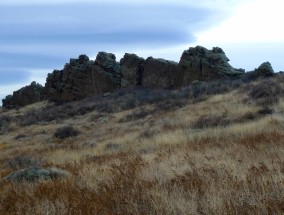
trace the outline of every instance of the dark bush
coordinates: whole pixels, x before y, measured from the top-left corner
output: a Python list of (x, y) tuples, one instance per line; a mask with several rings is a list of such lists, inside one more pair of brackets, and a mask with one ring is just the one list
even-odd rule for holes
[(31, 111), (27, 113), (24, 116), (20, 117), (19, 122), (20, 126), (24, 126), (22, 127), (33, 125), (38, 123), (39, 122), (39, 118), (37, 113), (36, 111), (32, 112)]
[(119, 144), (115, 143), (109, 143), (105, 145), (105, 150), (119, 150), (121, 147)]
[(268, 107), (264, 107), (258, 111), (258, 114), (262, 115), (266, 115), (274, 113), (273, 112), (273, 110)]
[(224, 116), (202, 116), (199, 118), (193, 123), (192, 128), (196, 129), (211, 128), (211, 127), (224, 126), (229, 125), (231, 122)]
[(4, 116), (6, 115), (0, 117), (0, 134), (5, 132), (9, 130), (10, 124), (12, 122), (13, 118), (9, 116)]
[(142, 119), (153, 113), (153, 111), (144, 109), (145, 108), (139, 108), (141, 109), (137, 110), (123, 118), (119, 120), (120, 123), (127, 122), (135, 121), (141, 119)]
[(154, 137), (158, 132), (155, 130), (146, 130), (144, 131), (143, 131), (140, 133), (139, 138), (149, 139), (150, 138)]
[(283, 90), (280, 84), (274, 80), (272, 79), (268, 79), (260, 82), (255, 85), (249, 85), (252, 87), (248, 89), (248, 99), (256, 102), (256, 104), (263, 106), (270, 106), (274, 104), (278, 103), (280, 97), (283, 96)]
[(119, 106), (116, 107), (114, 104), (114, 102), (109, 101), (105, 101), (100, 103), (96, 106), (96, 110), (100, 111), (98, 112), (107, 113), (113, 113), (117, 112), (117, 109)]
[(76, 129), (71, 126), (65, 126), (67, 127), (58, 128), (54, 134), (54, 137), (61, 139), (64, 139), (70, 137), (78, 136), (80, 133), (80, 131)]
[(13, 139), (18, 140), (28, 137), (24, 134), (20, 134), (18, 135)]
[(245, 113), (242, 117), (241, 115), (240, 119), (234, 121), (239, 122), (245, 122), (254, 120), (258, 118), (259, 118), (259, 114), (258, 113), (249, 112)]

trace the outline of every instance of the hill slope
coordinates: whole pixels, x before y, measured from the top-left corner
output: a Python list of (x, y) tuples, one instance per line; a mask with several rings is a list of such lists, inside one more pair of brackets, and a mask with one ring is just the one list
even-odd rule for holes
[(69, 177), (43, 181), (25, 182), (15, 182), (2, 179), (0, 189), (0, 214), (263, 214), (284, 214), (284, 113), (284, 76), (279, 74), (269, 78), (252, 81), (240, 80), (217, 81), (206, 83), (197, 83), (176, 91), (154, 90), (138, 87), (121, 90), (113, 93), (58, 105), (52, 103), (42, 102), (14, 110), (2, 110), (0, 114), (1, 137), (0, 142), (0, 179), (12, 172), (34, 166), (63, 169), (71, 173)]

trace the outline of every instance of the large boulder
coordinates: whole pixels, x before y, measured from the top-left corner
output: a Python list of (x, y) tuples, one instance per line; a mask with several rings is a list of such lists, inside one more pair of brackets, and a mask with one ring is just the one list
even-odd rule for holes
[(274, 71), (270, 63), (268, 62), (263, 62), (259, 67), (252, 71), (247, 72), (243, 77), (243, 79), (247, 81), (251, 81), (262, 77), (267, 77), (272, 76), (274, 75)]
[(48, 180), (67, 177), (71, 174), (66, 171), (61, 169), (53, 168), (45, 168), (47, 169), (36, 167), (31, 167), (29, 168), (23, 169), (12, 173), (1, 180), (2, 181), (6, 181), (8, 180), (12, 182), (20, 182), (24, 181), (31, 182), (37, 181)]
[(3, 107), (8, 108), (20, 107), (23, 106), (41, 101), (45, 99), (44, 87), (41, 85), (35, 82), (32, 82), (31, 84), (18, 90), (13, 92), (13, 95), (10, 95), (6, 96), (6, 98), (2, 100), (3, 106)]
[(180, 86), (181, 85), (186, 85), (195, 81), (208, 81), (225, 77), (234, 77), (239, 76), (244, 74), (244, 71), (240, 69), (235, 69), (229, 64), (229, 60), (222, 49), (218, 47), (214, 47), (211, 51), (201, 46), (197, 46), (194, 48), (190, 48), (184, 51), (181, 57), (179, 64), (179, 73), (176, 77), (176, 85)]
[(256, 72), (258, 76), (272, 76), (274, 73), (274, 71), (270, 63), (271, 62), (265, 62), (261, 64), (255, 71), (255, 74)]
[(175, 78), (178, 68), (178, 63), (175, 62), (162, 59), (157, 59), (150, 57), (149, 56), (144, 63), (144, 70), (142, 76), (142, 86), (153, 88), (157, 88), (170, 89), (174, 87), (174, 82)]
[(138, 55), (126, 53), (122, 59), (120, 60), (121, 70), (121, 77), (122, 75), (121, 82), (121, 87), (124, 88), (132, 86), (141, 85), (141, 81), (142, 75), (144, 68), (143, 63), (146, 61), (142, 58), (137, 56)]
[(120, 83), (119, 64), (115, 60), (115, 56), (111, 54), (105, 53), (100, 52), (97, 57), (96, 61), (92, 61), (85, 55), (80, 55), (78, 59), (71, 59), (69, 64), (66, 64), (63, 70), (56, 70), (52, 73), (48, 75), (45, 87), (48, 100), (59, 102), (64, 102), (82, 99), (89, 96), (97, 95), (117, 89), (120, 87)]

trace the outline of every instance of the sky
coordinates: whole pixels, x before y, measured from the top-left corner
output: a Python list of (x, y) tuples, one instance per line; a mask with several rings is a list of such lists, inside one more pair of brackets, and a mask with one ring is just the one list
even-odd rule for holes
[(87, 54), (93, 61), (99, 51), (104, 51), (114, 53), (118, 61), (126, 53), (134, 53), (145, 58), (151, 56), (179, 62), (182, 52), (190, 47), (201, 45), (209, 49), (218, 46), (222, 48), (230, 60), (230, 64), (236, 68), (243, 68), (247, 71), (255, 69), (262, 63), (267, 61), (271, 62), (275, 72), (284, 71), (284, 30), (282, 23), (283, 0), (173, 0), (135, 0), (50, 0), (46, 1), (38, 0), (1, 0), (0, 5), (0, 99), (35, 80), (44, 86), (47, 74), (56, 69), (62, 69), (70, 58), (76, 58), (81, 54)]

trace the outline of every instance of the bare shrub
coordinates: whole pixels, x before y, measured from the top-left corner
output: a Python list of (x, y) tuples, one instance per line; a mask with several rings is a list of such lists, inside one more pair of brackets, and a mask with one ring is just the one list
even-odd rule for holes
[(119, 150), (121, 147), (119, 144), (115, 143), (109, 143), (105, 145), (105, 150)]
[(266, 79), (268, 80), (264, 80), (254, 85), (249, 85), (251, 86), (248, 90), (248, 99), (256, 102), (256, 104), (263, 106), (270, 106), (274, 104), (278, 103), (280, 97), (283, 96), (283, 89), (280, 84), (273, 79)]
[(24, 134), (20, 134), (18, 135), (13, 139), (18, 140), (28, 137)]
[(193, 123), (192, 128), (197, 129), (209, 128), (211, 127), (224, 126), (229, 125), (231, 122), (226, 117), (222, 116), (202, 116), (199, 118)]
[(126, 122), (130, 122), (142, 119), (146, 117), (151, 114), (152, 114), (152, 111), (151, 110), (147, 110), (144, 108), (140, 108), (140, 109), (135, 111), (130, 114), (119, 120), (120, 123)]
[(54, 134), (54, 137), (61, 139), (65, 139), (66, 138), (78, 136), (80, 133), (80, 131), (76, 129), (71, 126), (67, 126), (59, 128), (58, 128)]
[(13, 120), (13, 118), (9, 116), (4, 116), (6, 115), (0, 117), (0, 135), (8, 131), (9, 131), (10, 125), (10, 124)]

